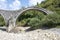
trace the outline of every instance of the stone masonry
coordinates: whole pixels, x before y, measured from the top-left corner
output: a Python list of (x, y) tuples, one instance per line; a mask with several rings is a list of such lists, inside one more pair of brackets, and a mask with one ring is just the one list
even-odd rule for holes
[(43, 8), (33, 7), (29, 7), (27, 8), (26, 8), (18, 10), (0, 10), (0, 13), (3, 17), (6, 24), (7, 29), (8, 33), (11, 29), (15, 27), (17, 18), (21, 15), (19, 14), (21, 14), (26, 11), (29, 10), (33, 9), (36, 10), (44, 12), (44, 14), (49, 14), (54, 12), (47, 10)]

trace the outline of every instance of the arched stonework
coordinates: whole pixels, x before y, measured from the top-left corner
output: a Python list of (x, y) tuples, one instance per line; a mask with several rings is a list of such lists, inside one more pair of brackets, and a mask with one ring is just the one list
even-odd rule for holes
[(30, 7), (25, 9), (24, 9), (18, 13), (18, 15), (16, 17), (15, 23), (17, 19), (23, 12), (24, 12), (28, 10), (37, 10), (41, 12), (44, 12), (44, 14), (49, 14), (54, 12), (47, 10), (43, 8), (34, 7)]
[[(7, 26), (8, 27), (8, 31), (13, 29), (12, 28), (14, 28), (16, 24), (15, 24), (18, 17), (19, 17), (19, 15), (28, 10), (31, 10), (31, 9), (38, 10), (38, 11), (41, 11), (44, 12), (46, 14), (54, 13), (52, 11), (50, 11), (43, 8), (38, 8), (38, 7), (28, 7), (28, 8), (25, 8), (20, 10), (0, 10), (0, 13), (3, 16), (4, 19), (6, 24), (6, 25), (9, 25)], [(11, 18), (12, 18), (12, 19)], [(13, 23), (12, 22), (13, 22)], [(11, 24), (12, 23), (12, 24)], [(11, 25), (11, 26), (10, 25)]]
[(17, 10), (0, 10), (0, 13), (3, 17), (6, 23), (9, 22), (7, 21), (11, 18), (11, 14), (13, 19), (14, 17), (15, 23), (16, 21), (19, 16), (19, 15), (28, 10), (31, 10), (32, 9), (44, 12), (44, 14), (49, 14), (54, 12), (47, 10), (43, 8), (33, 7), (28, 7), (28, 8)]

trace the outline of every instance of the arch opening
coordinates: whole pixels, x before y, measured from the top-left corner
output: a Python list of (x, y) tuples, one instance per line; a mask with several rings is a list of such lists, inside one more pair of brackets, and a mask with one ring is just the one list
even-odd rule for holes
[(0, 13), (0, 26), (5, 26), (5, 21), (2, 15)]
[(19, 26), (29, 26), (28, 23), (29, 22), (31, 18), (39, 18), (41, 21), (44, 17), (45, 16), (48, 14), (42, 11), (33, 9), (28, 9), (30, 10), (27, 10), (23, 12), (17, 17), (16, 21), (16, 25)]

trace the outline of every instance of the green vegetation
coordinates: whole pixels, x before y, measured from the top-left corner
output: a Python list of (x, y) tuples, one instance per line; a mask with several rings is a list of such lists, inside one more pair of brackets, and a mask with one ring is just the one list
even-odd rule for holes
[(60, 13), (60, 0), (46, 0), (44, 1), (40, 4), (37, 3), (37, 6), (40, 7), (53, 11), (58, 13), (59, 15)]
[[(37, 3), (37, 5), (35, 5), (42, 8), (44, 8), (48, 10), (50, 10), (54, 12), (53, 14), (45, 15), (42, 12), (39, 12), (34, 10), (30, 10), (30, 11), (25, 12), (24, 14), (21, 15), (22, 18), (19, 17), (18, 19), (20, 20), (22, 20), (22, 21), (19, 21), (21, 24), (23, 23), (21, 23), (23, 20), (25, 20), (24, 24), (25, 23), (24, 25), (27, 23), (26, 27), (28, 25), (35, 29), (35, 28), (40, 28), (40, 27), (47, 26), (47, 27), (51, 28), (51, 27), (56, 27), (60, 25), (60, 0), (46, 0), (42, 2), (41, 4), (39, 4)], [(20, 19), (19, 18), (20, 18)], [(22, 25), (23, 26), (23, 25)]]
[(4, 19), (0, 14), (0, 26), (6, 25), (5, 24)]
[(34, 10), (29, 10), (19, 16), (17, 20), (17, 25), (20, 26), (29, 26), (28, 23), (29, 23), (31, 19), (36, 18), (40, 20), (42, 20), (44, 17), (45, 16), (43, 12), (41, 12)]
[(60, 15), (56, 14), (58, 13), (55, 13), (47, 15), (45, 20), (48, 22), (44, 23), (48, 26), (52, 27), (55, 26), (60, 25)]
[(30, 26), (32, 27), (30, 28), (36, 29), (37, 28), (41, 28), (42, 26), (42, 21), (40, 19), (36, 18), (32, 18), (32, 20), (31, 18), (28, 24)]
[[(51, 24), (58, 25), (56, 27), (60, 25), (60, 0), (46, 0), (44, 1), (40, 4), (37, 3), (37, 6), (40, 7), (50, 10), (56, 13), (48, 15), (47, 16), (48, 18), (51, 22)], [(49, 22), (47, 24), (49, 23), (49, 25), (47, 26), (51, 26)], [(52, 24), (52, 22), (53, 22), (53, 23)]]
[(47, 15), (41, 20), (40, 20), (37, 18), (32, 18), (29, 23), (29, 25), (35, 29), (37, 28), (46, 27), (50, 28), (57, 27), (59, 24), (60, 26), (60, 15), (54, 13), (52, 14)]

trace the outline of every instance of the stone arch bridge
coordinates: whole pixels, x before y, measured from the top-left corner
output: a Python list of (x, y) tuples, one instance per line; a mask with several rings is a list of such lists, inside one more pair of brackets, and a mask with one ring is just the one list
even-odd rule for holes
[(25, 8), (20, 10), (0, 10), (0, 13), (3, 17), (6, 24), (7, 30), (8, 31), (12, 30), (15, 26), (17, 24), (15, 24), (17, 19), (19, 15), (28, 10), (31, 10), (32, 9), (44, 12), (44, 14), (49, 14), (54, 12), (47, 10), (43, 8), (33, 7), (27, 7), (29, 8)]

